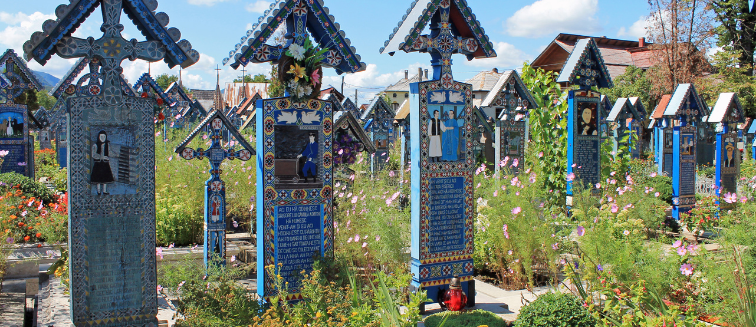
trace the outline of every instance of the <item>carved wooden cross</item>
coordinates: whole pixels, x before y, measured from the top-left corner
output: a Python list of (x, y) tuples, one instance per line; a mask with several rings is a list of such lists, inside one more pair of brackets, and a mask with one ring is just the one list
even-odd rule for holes
[(410, 52), (410, 51), (429, 52), (432, 57), (431, 63), (433, 68), (433, 80), (442, 80), (442, 85), (446, 88), (450, 88), (453, 83), (452, 69), (451, 68), (452, 62), (451, 57), (453, 53), (472, 54), (478, 49), (478, 42), (473, 38), (464, 38), (455, 34), (450, 21), (451, 4), (451, 0), (442, 0), (439, 4), (439, 8), (432, 18), (430, 27), (431, 35), (421, 35), (410, 45), (405, 45), (405, 51)]
[(105, 34), (97, 40), (91, 37), (84, 39), (73, 37), (64, 37), (57, 46), (57, 53), (64, 58), (77, 58), (81, 57), (94, 58), (99, 58), (102, 66), (103, 83), (102, 90), (105, 102), (109, 105), (116, 105), (122, 103), (123, 92), (121, 87), (120, 78), (122, 71), (121, 62), (126, 59), (132, 60), (140, 59), (153, 62), (164, 58), (166, 50), (159, 40), (139, 42), (135, 39), (129, 40), (124, 39), (121, 34), (124, 28), (120, 21), (122, 9), (122, 0), (102, 0), (103, 23), (101, 29)]
[[(208, 158), (211, 166), (210, 171), (211, 177), (206, 182), (205, 211), (205, 231), (206, 235), (204, 248), (205, 264), (213, 261), (213, 256), (218, 255), (221, 259), (225, 257), (225, 229), (226, 225), (225, 218), (226, 211), (225, 200), (225, 184), (220, 177), (222, 171), (219, 166), (226, 159), (237, 159), (246, 161), (251, 158), (252, 153), (244, 148), (235, 152), (233, 148), (226, 149), (221, 146), (223, 123), (222, 118), (216, 117), (209, 122), (205, 127), (211, 141), (211, 146), (206, 150), (200, 148), (196, 150), (189, 148), (185, 148), (179, 153), (183, 158), (189, 160), (195, 158), (199, 159)], [(224, 264), (225, 260), (221, 260), (220, 264)]]

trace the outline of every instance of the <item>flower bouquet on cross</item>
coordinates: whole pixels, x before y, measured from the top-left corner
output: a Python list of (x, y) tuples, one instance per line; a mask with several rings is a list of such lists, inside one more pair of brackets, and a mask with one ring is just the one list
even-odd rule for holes
[(284, 57), (279, 62), (279, 78), (282, 82), (287, 92), (294, 102), (302, 102), (319, 95), (322, 75), (322, 63), (324, 56), (328, 49), (321, 49), (315, 46), (308, 37), (305, 41), (303, 46), (296, 43), (292, 43), (287, 50)]

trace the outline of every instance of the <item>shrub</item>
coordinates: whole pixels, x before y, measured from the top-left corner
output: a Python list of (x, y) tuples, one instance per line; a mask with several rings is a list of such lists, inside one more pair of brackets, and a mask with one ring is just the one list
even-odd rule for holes
[(461, 327), (472, 326), (477, 327), (483, 325), (490, 327), (505, 327), (510, 326), (507, 322), (495, 314), (491, 312), (479, 309), (471, 311), (463, 312), (454, 312), (450, 311), (434, 314), (427, 317), (424, 322), (426, 327), (433, 327), (448, 326)]
[(569, 294), (555, 293), (551, 293), (542, 295), (532, 302), (522, 308), (515, 323), (516, 326), (539, 327), (537, 326), (549, 327), (562, 326), (566, 327), (571, 326), (596, 326), (596, 321), (589, 313), (579, 302), (575, 296)]
[(51, 191), (43, 184), (35, 181), (28, 177), (14, 172), (0, 174), (0, 185), (11, 187), (18, 185), (19, 189), (28, 197), (33, 197), (44, 202), (46, 205), (55, 201), (55, 194)]

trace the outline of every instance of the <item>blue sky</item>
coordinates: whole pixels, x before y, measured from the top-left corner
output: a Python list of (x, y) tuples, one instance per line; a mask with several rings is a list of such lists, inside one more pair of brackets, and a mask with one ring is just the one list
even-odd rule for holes
[[(464, 81), (482, 70), (499, 69), (517, 69), (526, 60), (532, 61), (560, 32), (633, 40), (644, 35), (645, 17), (649, 9), (647, 1), (594, 0), (467, 0), (470, 6), (496, 48), (498, 58), (468, 61), (461, 55), (454, 55), (454, 75), (456, 80)], [(411, 4), (411, 0), (386, 0), (376, 1), (354, 0), (323, 0), (368, 67), (366, 71), (346, 76), (345, 94), (353, 96), (355, 87), (359, 90), (359, 103), (367, 102), (372, 95), (404, 76), (404, 70), (409, 69), (411, 75), (419, 67), (430, 68), (429, 54), (399, 52), (395, 56), (380, 55), (378, 51)], [(176, 27), (201, 55), (201, 61), (182, 73), (187, 88), (215, 89), (217, 67), (272, 1), (262, 0), (159, 0), (158, 12), (166, 12), (170, 17), (169, 27)], [(54, 19), (54, 9), (67, 0), (6, 1), (0, 13), (0, 48), (12, 48), (20, 54), (24, 43), (33, 32), (41, 30), (42, 23), (48, 19)], [(43, 68), (35, 62), (29, 66), (61, 78), (74, 62), (56, 57)], [(74, 35), (79, 37), (100, 36), (101, 15), (98, 8)], [(123, 64), (125, 77), (132, 83), (148, 68), (147, 62), (127, 62)], [(144, 40), (130, 20), (123, 16), (121, 21), (126, 27), (124, 37)], [(243, 73), (221, 66), (221, 86)], [(164, 62), (151, 64), (153, 77), (161, 73), (178, 73), (178, 69), (170, 70)], [(266, 73), (271, 69), (269, 64), (247, 65), (247, 74)], [(326, 72), (325, 83), (340, 87), (341, 78), (332, 71)]]

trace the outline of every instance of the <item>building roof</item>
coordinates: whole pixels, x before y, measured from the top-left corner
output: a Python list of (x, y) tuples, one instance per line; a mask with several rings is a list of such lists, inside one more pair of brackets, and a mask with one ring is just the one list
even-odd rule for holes
[(350, 111), (336, 111), (333, 118), (335, 122), (334, 125), (336, 130), (343, 129), (349, 132), (356, 137), (358, 142), (363, 146), (359, 151), (365, 151), (369, 153), (375, 153), (376, 149), (374, 144), (361, 126), (359, 122)]
[(206, 90), (190, 89), (191, 92), (194, 99), (201, 104), (201, 105), (206, 111), (210, 111), (214, 106), (215, 90)]
[(390, 92), (410, 92), (410, 84), (413, 83), (422, 81), (422, 77), (421, 73), (420, 73), (408, 78), (406, 77), (401, 79), (396, 83), (389, 86), (383, 91), (387, 93)]
[(245, 99), (251, 98), (255, 94), (259, 94), (264, 99), (268, 98), (268, 83), (254, 83), (250, 82), (246, 83), (238, 82), (233, 83), (227, 83), (224, 90), (224, 95), (225, 103), (232, 106), (238, 105)]
[(503, 73), (499, 73), (498, 68), (494, 68), (489, 71), (482, 71), (478, 73), (473, 77), (465, 82), (472, 85), (472, 92), (483, 91), (487, 92), (492, 90)]
[(627, 40), (612, 39), (604, 37), (596, 37), (564, 33), (560, 33), (541, 53), (531, 64), (534, 68), (541, 68), (548, 71), (561, 72), (562, 68), (579, 40), (589, 38), (593, 38), (601, 54), (610, 77), (615, 78), (623, 74), (627, 66), (631, 65), (642, 68), (647, 68), (653, 66), (653, 52), (645, 41), (642, 47), (640, 45), (640, 40), (635, 41)]
[(707, 122), (712, 123), (731, 122), (744, 123), (742, 106), (736, 93), (721, 93), (708, 118)]

